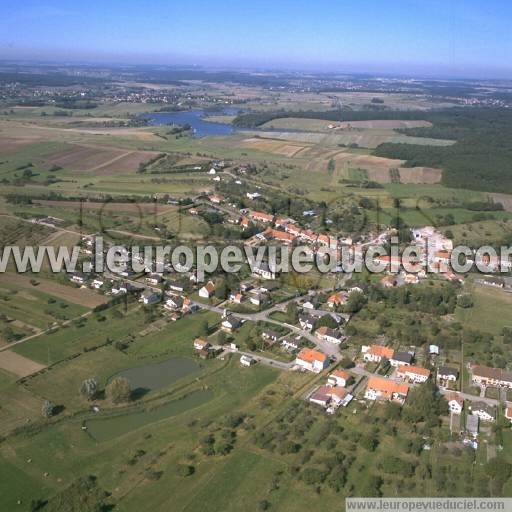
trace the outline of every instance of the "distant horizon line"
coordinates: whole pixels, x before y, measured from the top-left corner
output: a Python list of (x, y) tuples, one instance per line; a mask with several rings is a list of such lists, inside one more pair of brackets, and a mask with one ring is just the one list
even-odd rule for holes
[[(148, 62), (123, 60), (107, 59), (94, 60), (77, 58), (71, 59), (54, 57), (50, 59), (36, 58), (26, 58), (4, 57), (0, 56), (0, 65), (69, 66), (97, 67), (102, 68), (124, 67), (131, 68), (156, 68), (160, 67), (179, 70), (214, 71), (235, 71), (239, 73), (279, 73), (320, 75), (335, 75), (351, 77), (385, 78), (427, 80), (472, 81), (512, 81), (512, 69), (509, 76), (490, 75), (485, 77), (470, 74), (465, 75), (440, 71), (436, 72), (402, 71), (394, 73), (390, 71), (378, 71), (369, 69), (365, 71), (358, 71), (350, 70), (351, 65), (347, 64), (345, 68), (320, 64), (301, 67), (300, 65), (288, 67), (276, 63), (264, 65), (252, 63), (246, 65), (190, 63)], [(422, 65), (416, 64), (410, 67)]]

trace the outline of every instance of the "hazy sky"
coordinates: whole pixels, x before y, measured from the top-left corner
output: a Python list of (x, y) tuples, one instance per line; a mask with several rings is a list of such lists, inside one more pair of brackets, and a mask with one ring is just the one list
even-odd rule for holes
[(336, 71), (403, 72), (463, 76), (512, 77), (512, 2), (505, 0), (188, 0), (88, 0), (84, 2), (26, 0), (20, 1), (0, 0), (0, 58), (48, 59), (114, 62), (162, 63), (326, 69)]

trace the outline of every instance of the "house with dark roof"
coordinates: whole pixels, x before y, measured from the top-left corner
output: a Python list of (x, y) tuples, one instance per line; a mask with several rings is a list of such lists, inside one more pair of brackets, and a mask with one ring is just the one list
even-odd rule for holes
[(437, 373), (437, 381), (455, 382), (458, 378), (459, 373), (457, 369), (452, 367), (444, 366), (442, 366), (438, 368)]
[(503, 387), (512, 388), (512, 372), (499, 368), (495, 368), (478, 365), (471, 366), (472, 382), (477, 385)]
[(278, 277), (278, 273), (274, 270), (270, 268), (269, 264), (265, 262), (255, 263), (251, 270), (254, 276), (260, 277), (264, 279), (274, 280)]
[(476, 415), (468, 414), (466, 417), (466, 431), (475, 437), (478, 435), (479, 431), (479, 417)]
[(221, 329), (227, 332), (233, 332), (240, 328), (242, 324), (241, 320), (237, 318), (232, 315), (229, 315), (222, 321), (221, 325)]
[(169, 296), (164, 306), (167, 309), (175, 310), (183, 308), (184, 300), (181, 296), (177, 296), (172, 295), (174, 296)]
[(313, 329), (314, 325), (315, 325), (316, 319), (310, 315), (304, 314), (300, 315), (299, 316), (299, 323), (302, 329), (309, 330)]
[(294, 337), (286, 337), (281, 341), (281, 345), (285, 350), (292, 351), (292, 352), (298, 350), (302, 345), (303, 344), (300, 338), (298, 339)]
[(482, 421), (493, 422), (496, 420), (496, 408), (482, 401), (473, 402), (470, 407), (472, 415), (478, 416)]
[(329, 328), (325, 326), (321, 326), (315, 331), (315, 335), (318, 339), (329, 342), (335, 344), (339, 344), (343, 341), (343, 337), (339, 331)]
[(158, 302), (160, 299), (160, 294), (150, 289), (145, 289), (142, 293), (139, 302), (141, 302), (145, 305), (149, 305)]
[(409, 352), (401, 351), (394, 351), (393, 356), (389, 359), (391, 366), (396, 367), (406, 365), (411, 365), (413, 358), (413, 354)]
[(266, 329), (262, 331), (261, 336), (265, 341), (272, 344), (276, 342), (279, 338), (280, 337), (280, 333), (270, 329)]

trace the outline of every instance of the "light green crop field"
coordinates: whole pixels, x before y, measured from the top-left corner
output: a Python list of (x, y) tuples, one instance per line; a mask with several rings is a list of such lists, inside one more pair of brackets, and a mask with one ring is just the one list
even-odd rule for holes
[(0, 282), (0, 312), (8, 317), (38, 328), (44, 329), (54, 322), (67, 320), (78, 316), (88, 311), (85, 307), (76, 304), (72, 304), (63, 300), (58, 300), (48, 294), (38, 291), (36, 286), (33, 290), (20, 289), (14, 285)]
[(51, 364), (89, 348), (91, 348), (106, 342), (108, 338), (115, 339), (123, 338), (144, 325), (144, 318), (142, 314), (137, 314), (138, 307), (130, 307), (126, 313), (116, 313), (117, 308), (122, 309), (122, 305), (108, 311), (92, 315), (81, 322), (76, 322), (68, 326), (57, 328), (56, 332), (45, 334), (27, 342), (16, 346), (14, 350), (18, 353), (43, 364)]
[(474, 284), (468, 287), (474, 302), (474, 307), (466, 309), (457, 308), (456, 318), (467, 327), (477, 330), (490, 333), (495, 336), (500, 336), (504, 327), (512, 327), (512, 317), (511, 313), (512, 301), (512, 294), (499, 289)]

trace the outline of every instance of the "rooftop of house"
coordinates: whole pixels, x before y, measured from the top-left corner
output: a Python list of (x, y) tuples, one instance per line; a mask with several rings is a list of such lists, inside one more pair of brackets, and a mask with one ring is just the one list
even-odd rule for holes
[(411, 363), (413, 358), (413, 356), (411, 353), (403, 351), (395, 351), (393, 354), (392, 359), (395, 361), (406, 363)]
[(481, 377), (486, 379), (490, 379), (499, 381), (512, 382), (512, 372), (498, 368), (486, 367), (488, 366), (474, 365), (472, 369), (473, 376)]
[(209, 342), (206, 340), (202, 338), (196, 338), (194, 341), (194, 345), (203, 348), (208, 345), (209, 345)]
[(427, 369), (411, 365), (403, 365), (398, 367), (398, 373), (406, 373), (413, 374), (425, 377), (427, 377), (430, 375), (430, 371)]
[(297, 358), (307, 362), (312, 363), (316, 361), (324, 363), (327, 359), (327, 356), (319, 351), (307, 348), (303, 348), (300, 352), (297, 357)]
[(445, 396), (445, 397), (448, 402), (452, 401), (456, 401), (460, 406), (462, 406), (464, 402), (463, 398), (456, 392), (451, 392), (446, 395)]
[(341, 370), (334, 370), (330, 375), (330, 377), (334, 377), (346, 380), (348, 380), (351, 376), (348, 372)]
[(389, 396), (395, 393), (402, 395), (407, 395), (409, 389), (407, 385), (395, 382), (395, 381), (384, 378), (372, 376), (368, 379), (367, 388), (380, 392)]
[(316, 331), (317, 334), (323, 336), (327, 336), (337, 338), (339, 337), (339, 334), (334, 329), (324, 326), (320, 326)]
[(215, 285), (212, 281), (208, 281), (204, 287), (209, 293), (213, 293), (215, 290)]
[(494, 417), (496, 413), (496, 409), (495, 406), (490, 405), (482, 401), (476, 401), (478, 402), (473, 402), (471, 405), (471, 411), (473, 412), (478, 411), (486, 413)]
[(446, 366), (442, 366), (438, 368), (438, 375), (449, 375), (458, 376), (459, 371), (455, 368)]
[(393, 358), (394, 352), (395, 351), (391, 348), (379, 345), (373, 345), (368, 349), (367, 353), (368, 353), (375, 356), (381, 357), (385, 357), (389, 359)]

